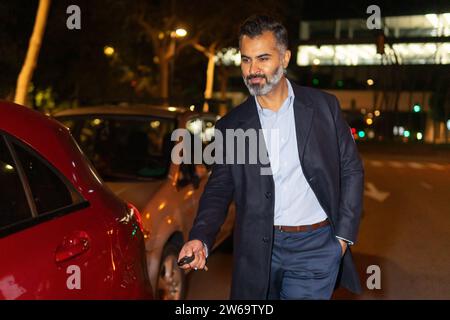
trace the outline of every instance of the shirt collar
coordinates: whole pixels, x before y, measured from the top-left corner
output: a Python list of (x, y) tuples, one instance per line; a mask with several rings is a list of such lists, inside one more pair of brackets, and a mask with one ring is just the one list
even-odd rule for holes
[(266, 108), (262, 108), (258, 101), (256, 96), (254, 97), (258, 111), (259, 115), (264, 117), (271, 116), (275, 114), (283, 114), (289, 110), (292, 104), (295, 97), (294, 92), (292, 86), (290, 82), (287, 78), (285, 78), (288, 88), (288, 95), (287, 97), (282, 104), (281, 108), (276, 112), (273, 111)]

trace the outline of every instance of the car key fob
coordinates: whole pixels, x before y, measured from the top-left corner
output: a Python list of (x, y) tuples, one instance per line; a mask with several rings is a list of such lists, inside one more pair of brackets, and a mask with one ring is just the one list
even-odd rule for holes
[(191, 262), (195, 259), (195, 255), (191, 255), (193, 256), (185, 256), (179, 261), (178, 262), (178, 266), (182, 266)]

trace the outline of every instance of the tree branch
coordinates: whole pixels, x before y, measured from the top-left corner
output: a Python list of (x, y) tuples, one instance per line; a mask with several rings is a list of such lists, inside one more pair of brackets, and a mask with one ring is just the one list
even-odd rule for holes
[(142, 27), (150, 41), (151, 41), (154, 48), (157, 53), (160, 49), (160, 45), (158, 35), (159, 37), (159, 31), (155, 28), (150, 25), (144, 18), (142, 14), (136, 17), (136, 22)]

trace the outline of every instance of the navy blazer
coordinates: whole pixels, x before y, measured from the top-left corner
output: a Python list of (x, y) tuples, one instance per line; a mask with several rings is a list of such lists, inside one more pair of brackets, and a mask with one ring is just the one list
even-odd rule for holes
[[(198, 212), (189, 238), (203, 241), (211, 249), (216, 236), (225, 219), (229, 203), (234, 200), (236, 207), (236, 217), (234, 229), (233, 276), (231, 292), (231, 299), (267, 299), (273, 238), (274, 212), (274, 188), (273, 175), (260, 175), (260, 169), (265, 166), (259, 161), (255, 164), (214, 164), (208, 181), (200, 201)], [(299, 86), (291, 82), (295, 94), (294, 109), (299, 158), (304, 175), (329, 219), (334, 233), (355, 243), (357, 239), (363, 200), (364, 180), (364, 170), (350, 128), (343, 118), (338, 101), (335, 96), (316, 89)], [(261, 129), (254, 97), (249, 97), (246, 101), (232, 110), (216, 123), (216, 128), (222, 132), (225, 138), (225, 129)], [(350, 247), (342, 259), (338, 283), (357, 294), (361, 292), (359, 278), (354, 265)], [(249, 152), (248, 142), (243, 150), (235, 149), (234, 154), (241, 152)]]

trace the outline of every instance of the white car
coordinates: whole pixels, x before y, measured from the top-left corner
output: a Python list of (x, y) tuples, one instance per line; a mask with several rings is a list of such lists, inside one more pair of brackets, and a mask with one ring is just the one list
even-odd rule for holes
[[(170, 156), (173, 145), (170, 134), (177, 128), (187, 128), (193, 133), (199, 133), (204, 137), (213, 134), (216, 116), (212, 114), (204, 114), (192, 112), (187, 109), (173, 107), (127, 106), (102, 106), (73, 109), (57, 113), (53, 116), (70, 129), (72, 134), (86, 155), (91, 161), (102, 178), (115, 194), (130, 203), (134, 204), (141, 213), (145, 230), (148, 274), (154, 290), (154, 296), (158, 299), (176, 300), (185, 298), (186, 285), (185, 272), (177, 266), (178, 253), (187, 238), (197, 211), (199, 200), (210, 172), (205, 165), (177, 165), (172, 162)], [(231, 204), (228, 216), (216, 240), (215, 247), (231, 235), (234, 222), (234, 206)]]

